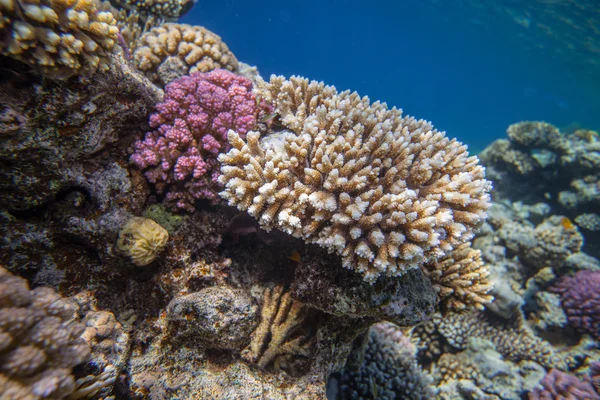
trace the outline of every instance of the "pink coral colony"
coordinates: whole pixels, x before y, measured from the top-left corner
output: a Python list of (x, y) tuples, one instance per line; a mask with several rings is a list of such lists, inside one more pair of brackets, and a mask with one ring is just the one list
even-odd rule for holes
[(221, 153), (230, 150), (226, 136), (229, 129), (233, 129), (241, 135), (245, 135), (250, 129), (256, 129), (261, 119), (272, 111), (272, 107), (263, 100), (258, 101), (252, 90), (253, 86), (251, 80), (224, 70), (215, 70), (208, 73), (195, 73), (189, 76), (185, 76), (166, 86), (164, 101), (156, 106), (157, 112), (150, 116), (149, 124), (153, 130), (146, 133), (144, 140), (136, 142), (134, 152), (131, 156), (131, 161), (145, 173), (147, 180), (153, 184), (159, 194), (164, 194), (167, 205), (177, 210), (193, 211), (196, 199), (207, 199), (214, 202), (218, 201), (219, 185), (217, 181), (219, 174), (217, 157)]

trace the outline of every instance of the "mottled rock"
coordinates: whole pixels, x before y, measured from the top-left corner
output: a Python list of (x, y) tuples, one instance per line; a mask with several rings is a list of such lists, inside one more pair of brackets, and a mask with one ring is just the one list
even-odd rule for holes
[(295, 279), (291, 289), (294, 298), (304, 303), (330, 314), (355, 318), (370, 317), (380, 320), (386, 320), (401, 326), (409, 326), (414, 325), (426, 319), (433, 311), (437, 300), (435, 292), (430, 283), (420, 269), (411, 269), (399, 278), (381, 278), (372, 285), (363, 281), (361, 276), (349, 270), (342, 268), (338, 260), (321, 252), (317, 252), (313, 257), (308, 257), (299, 264), (295, 273)]
[(224, 287), (209, 287), (198, 292), (174, 298), (167, 307), (168, 320), (175, 335), (189, 338), (188, 342), (202, 344), (207, 347), (216, 349), (241, 350), (249, 341), (250, 335), (256, 326), (257, 322), (257, 312), (258, 308), (250, 294), (243, 290)]

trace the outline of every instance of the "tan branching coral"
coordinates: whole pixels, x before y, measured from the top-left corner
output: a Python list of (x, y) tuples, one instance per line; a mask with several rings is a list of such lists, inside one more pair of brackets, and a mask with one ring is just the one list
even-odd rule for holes
[(153, 220), (141, 217), (135, 217), (130, 219), (120, 231), (117, 245), (119, 250), (130, 257), (133, 263), (138, 266), (144, 266), (149, 264), (154, 261), (167, 242), (169, 236), (167, 230), (158, 224)]
[(48, 398), (57, 399), (69, 395), (77, 388), (72, 372), (73, 367), (85, 361), (89, 354), (89, 348), (84, 340), (80, 337), (84, 327), (75, 322), (75, 307), (50, 288), (41, 287), (31, 291), (26, 281), (9, 273), (6, 269), (0, 267), (0, 399), (35, 399)]
[(87, 74), (108, 70), (108, 58), (117, 40), (118, 29), (113, 14), (106, 12), (100, 12), (93, 0), (7, 0), (0, 2), (0, 34), (4, 38), (0, 43), (0, 54), (24, 62), (43, 74), (53, 78), (65, 78), (78, 74)]
[(460, 245), (447, 256), (434, 263), (426, 263), (423, 267), (424, 273), (430, 280), (439, 297), (442, 309), (464, 310), (469, 309), (484, 309), (484, 305), (490, 302), (494, 298), (487, 293), (492, 289), (492, 285), (488, 278), (490, 273), (481, 258), (481, 251), (471, 248), (471, 243), (465, 243)]
[(469, 157), (466, 146), (448, 138), (427, 122), (402, 115), (401, 111), (378, 102), (371, 104), (367, 98), (348, 91), (338, 94), (334, 87), (296, 77), (286, 80), (282, 77), (272, 77), (261, 91), (261, 96), (273, 102), (281, 124), (290, 130), (270, 134), (262, 139), (258, 132), (249, 132), (245, 140), (231, 130), (228, 137), (233, 149), (220, 157), (224, 200), (255, 217), (265, 230), (276, 228), (341, 255), (344, 266), (362, 274), (367, 281), (374, 282), (380, 275), (397, 276), (424, 262), (433, 262), (473, 237), (474, 231), (482, 222), (490, 205), (490, 183), (484, 179), (484, 168), (479, 165), (477, 157)]
[(188, 75), (194, 72), (208, 72), (219, 68), (237, 72), (238, 66), (238, 61), (218, 35), (200, 26), (193, 26), (185, 24), (167, 23), (144, 34), (135, 44), (133, 55), (134, 64), (138, 70), (142, 71), (150, 80), (159, 85), (165, 85), (184, 75)]
[(264, 368), (273, 363), (276, 370), (291, 364), (294, 357), (301, 356), (308, 357), (311, 339), (303, 335), (296, 335), (297, 331), (306, 317), (304, 306), (300, 303), (292, 299), (290, 293), (285, 291), (282, 285), (272, 288), (265, 288), (263, 295), (263, 303), (261, 311), (261, 320), (259, 325), (252, 334), (250, 345), (243, 351), (242, 356), (246, 361), (252, 362)]

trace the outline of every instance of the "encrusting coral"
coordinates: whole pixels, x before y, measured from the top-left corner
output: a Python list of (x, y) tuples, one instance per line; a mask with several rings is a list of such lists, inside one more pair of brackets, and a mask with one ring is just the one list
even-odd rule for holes
[(74, 321), (75, 307), (63, 299), (60, 295), (50, 288), (42, 287), (30, 290), (25, 280), (12, 274), (0, 266), (0, 399), (21, 399), (62, 398), (72, 393), (77, 388), (71, 369), (86, 360), (90, 352), (89, 345), (80, 337), (85, 327)]
[(229, 153), (220, 156), (222, 177), (218, 179), (226, 188), (220, 195), (233, 205), (255, 217), (265, 230), (276, 228), (341, 255), (344, 266), (362, 274), (367, 281), (374, 282), (380, 275), (397, 276), (424, 262), (433, 262), (472, 238), (475, 230), (482, 222), (490, 205), (490, 183), (484, 179), (484, 170), (474, 156), (469, 157), (465, 146), (437, 131), (428, 122), (401, 115), (401, 111), (378, 102), (371, 104), (367, 98), (348, 91), (338, 93), (334, 87), (297, 77), (288, 80), (275, 76), (261, 90), (261, 96), (273, 102), (281, 124), (288, 130), (271, 134), (262, 138), (259, 132), (248, 132), (246, 140), (232, 129), (227, 136), (233, 148)]
[(266, 288), (263, 293), (263, 302), (261, 310), (261, 322), (252, 334), (250, 345), (242, 353), (242, 357), (247, 361), (256, 363), (259, 367), (264, 368), (273, 363), (276, 370), (289, 367), (291, 357), (303, 356), (308, 357), (311, 339), (301, 335), (295, 335), (306, 316), (305, 308), (302, 304), (292, 299), (289, 292), (284, 290), (283, 286), (279, 285), (274, 288)]
[(482, 261), (480, 250), (472, 249), (470, 243), (465, 243), (460, 245), (448, 255), (434, 263), (427, 263), (422, 266), (423, 271), (430, 280), (439, 297), (442, 309), (449, 309), (462, 310), (471, 308), (483, 310), (485, 305), (494, 298), (487, 293), (492, 289), (492, 285), (488, 278), (490, 273)]
[(128, 221), (119, 233), (118, 246), (119, 250), (130, 257), (133, 263), (138, 266), (144, 266), (149, 264), (154, 261), (167, 242), (169, 235), (166, 229), (165, 229), (153, 220), (141, 217), (134, 217)]
[(118, 28), (112, 14), (108, 12), (100, 12), (93, 0), (8, 0), (0, 3), (0, 36), (4, 37), (0, 44), (0, 54), (24, 62), (43, 74), (52, 78), (67, 78), (76, 74), (89, 74), (108, 69), (109, 56), (117, 40)]
[(201, 26), (193, 26), (185, 24), (168, 23), (152, 29), (144, 34), (135, 43), (135, 49), (133, 53), (133, 61), (136, 68), (141, 71), (153, 82), (158, 85), (163, 86), (183, 76), (197, 72), (209, 72), (216, 69), (224, 69), (235, 72), (238, 68), (238, 62), (236, 58), (219, 36)]
[(135, 150), (130, 159), (139, 168), (145, 170), (144, 175), (155, 187), (159, 194), (164, 194), (167, 205), (180, 210), (194, 211), (194, 204), (197, 199), (219, 200), (217, 193), (221, 187), (216, 183), (220, 172), (216, 156), (230, 148), (226, 136), (228, 129), (236, 129), (242, 136), (251, 129), (258, 129), (260, 121), (272, 109), (265, 101), (258, 99), (252, 90), (253, 86), (252, 81), (225, 70), (217, 70), (207, 73), (196, 73), (177, 80), (167, 86), (164, 101), (156, 106), (157, 112), (150, 116), (150, 125), (154, 130), (146, 133), (144, 140), (135, 143)]

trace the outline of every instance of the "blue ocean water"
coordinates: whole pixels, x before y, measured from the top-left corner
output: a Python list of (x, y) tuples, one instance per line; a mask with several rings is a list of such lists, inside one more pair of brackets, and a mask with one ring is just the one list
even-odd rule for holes
[(579, 1), (557, 0), (482, 2), (474, 0), (460, 0), (449, 2), (429, 0), (373, 1), (344, 0), (262, 1), (223, 0), (218, 2), (200, 1), (181, 22), (204, 26), (220, 35), (240, 60), (257, 66), (265, 79), (271, 74), (300, 75), (335, 85), (339, 91), (348, 89), (403, 109), (406, 113), (432, 121), (437, 128), (469, 144), (477, 152), (496, 138), (504, 137), (507, 125), (522, 120), (544, 120), (566, 130), (578, 127), (600, 130), (600, 5), (597, 0)]

